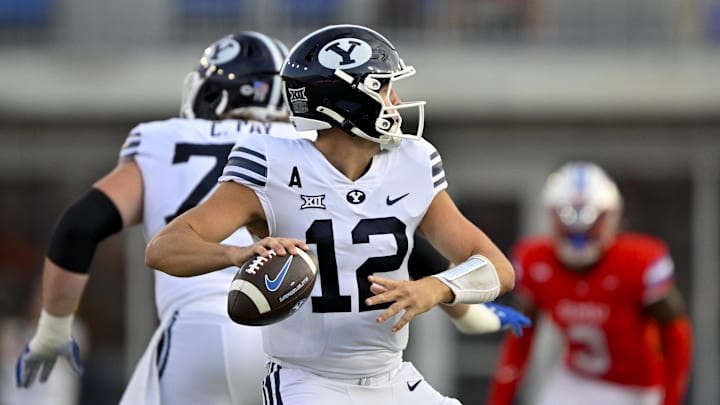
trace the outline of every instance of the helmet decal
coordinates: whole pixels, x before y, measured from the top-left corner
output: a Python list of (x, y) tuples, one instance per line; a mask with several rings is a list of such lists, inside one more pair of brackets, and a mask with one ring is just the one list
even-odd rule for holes
[(269, 87), (271, 87), (265, 82), (259, 81), (255, 81), (252, 86), (254, 97), (253, 95), (253, 100), (257, 102), (263, 102), (267, 99)]
[(212, 65), (221, 65), (230, 62), (240, 54), (241, 48), (240, 44), (232, 37), (227, 37), (219, 40), (206, 49), (202, 58), (201, 59), (201, 64), (205, 67)]
[(349, 69), (363, 65), (371, 58), (372, 52), (371, 46), (366, 42), (356, 38), (340, 38), (330, 42), (323, 47), (319, 53), (318, 60), (321, 65), (331, 70), (340, 69)]
[(301, 88), (295, 88), (297, 89), (289, 88), (288, 91), (288, 101), (291, 103), (293, 111), (300, 113), (308, 112), (307, 102), (308, 100), (305, 95), (305, 87)]

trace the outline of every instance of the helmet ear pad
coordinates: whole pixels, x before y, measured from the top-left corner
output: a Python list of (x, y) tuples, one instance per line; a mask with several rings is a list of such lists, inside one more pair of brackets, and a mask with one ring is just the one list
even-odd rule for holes
[(228, 96), (227, 91), (220, 86), (213, 82), (205, 82), (199, 90), (193, 105), (193, 110), (197, 116), (212, 120), (220, 119), (218, 111), (222, 111), (222, 108), (217, 108), (223, 104), (227, 104), (227, 100)]
[(261, 74), (245, 77), (229, 85), (226, 81), (206, 80), (200, 88), (194, 102), (193, 109), (197, 116), (213, 120), (221, 119), (243, 110), (243, 108), (269, 106), (268, 101), (273, 91), (280, 91), (274, 89), (273, 74)]
[[(382, 108), (381, 104), (377, 102), (365, 94), (356, 89), (351, 89), (348, 84), (343, 83), (339, 86), (347, 87), (345, 96), (334, 100), (333, 109), (341, 115), (347, 120), (367, 134), (376, 134), (374, 118), (380, 115)], [(338, 123), (334, 125), (340, 126)]]

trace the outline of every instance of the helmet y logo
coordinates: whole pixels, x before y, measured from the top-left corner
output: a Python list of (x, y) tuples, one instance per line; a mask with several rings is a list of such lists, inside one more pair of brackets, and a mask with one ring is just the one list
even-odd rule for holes
[(372, 57), (372, 48), (367, 42), (354, 38), (341, 38), (330, 42), (324, 46), (319, 54), (318, 59), (321, 65), (329, 69), (348, 69), (365, 64)]
[(232, 38), (222, 38), (206, 50), (205, 57), (210, 64), (219, 65), (229, 62), (239, 54), (241, 49), (240, 44)]

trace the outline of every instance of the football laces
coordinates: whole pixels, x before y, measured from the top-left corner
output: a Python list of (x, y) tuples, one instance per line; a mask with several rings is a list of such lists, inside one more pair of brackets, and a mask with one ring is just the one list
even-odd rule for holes
[(246, 273), (251, 274), (256, 274), (259, 269), (270, 259), (277, 255), (277, 254), (273, 249), (268, 250), (269, 256), (265, 257), (259, 255), (255, 257), (255, 258), (245, 270)]

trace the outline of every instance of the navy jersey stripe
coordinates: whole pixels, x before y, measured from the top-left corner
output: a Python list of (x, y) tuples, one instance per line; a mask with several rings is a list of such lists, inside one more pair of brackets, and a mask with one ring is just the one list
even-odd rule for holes
[(235, 166), (241, 168), (249, 170), (263, 177), (267, 177), (267, 168), (266, 166), (253, 161), (243, 157), (231, 157), (228, 161), (228, 166)]
[(434, 177), (439, 174), (443, 172), (443, 167), (442, 162), (440, 162), (432, 166), (432, 176)]
[(141, 141), (139, 139), (130, 142), (126, 142), (123, 146), (123, 149), (128, 149), (132, 148), (137, 147), (140, 145)]
[(139, 151), (141, 141), (140, 137), (142, 133), (136, 132), (138, 133), (131, 133), (126, 139), (124, 143), (121, 148), (119, 155), (121, 161), (132, 157), (136, 155)]
[(225, 176), (232, 176), (240, 178), (245, 180), (258, 186), (264, 187), (266, 184), (266, 182), (262, 180), (251, 177), (245, 174), (232, 171), (227, 171), (222, 175)]
[(239, 146), (235, 148), (234, 147), (233, 152), (241, 152), (249, 154), (257, 157), (263, 160), (266, 160), (266, 156), (263, 154), (254, 150), (250, 149), (240, 146)]
[(433, 183), (434, 188), (436, 188), (444, 183), (445, 183), (445, 176), (442, 176), (442, 177)]

